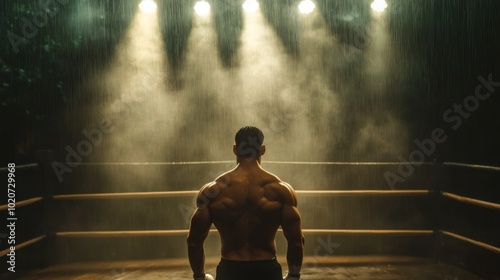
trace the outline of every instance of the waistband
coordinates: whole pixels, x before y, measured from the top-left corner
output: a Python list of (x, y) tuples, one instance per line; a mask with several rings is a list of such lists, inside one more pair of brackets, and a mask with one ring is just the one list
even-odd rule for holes
[(269, 263), (277, 263), (277, 259), (275, 256), (273, 259), (265, 260), (230, 260), (222, 258), (221, 259), (220, 263), (228, 264), (243, 265), (251, 265), (256, 264), (254, 265)]

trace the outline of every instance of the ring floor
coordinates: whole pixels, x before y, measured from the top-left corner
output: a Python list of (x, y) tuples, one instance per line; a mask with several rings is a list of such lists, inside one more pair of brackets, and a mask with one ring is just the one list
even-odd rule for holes
[[(421, 259), (409, 257), (379, 256), (354, 256), (337, 257), (314, 258), (308, 257), (304, 258), (304, 266), (301, 279), (307, 280), (344, 279), (360, 279), (391, 280), (395, 279), (416, 280), (459, 280), (466, 279), (470, 280), (483, 279), (459, 268), (427, 259)], [(107, 279), (147, 279), (155, 280), (164, 279), (181, 280), (192, 279), (192, 274), (188, 265), (187, 259), (164, 259), (162, 260), (147, 260), (131, 261), (79, 263), (55, 265), (42, 270), (33, 272), (17, 279), (28, 280), (57, 280), (76, 279), (80, 280)], [(206, 258), (206, 272), (215, 276), (215, 270), (218, 260), (214, 258)], [(285, 272), (286, 268), (285, 256), (278, 257)]]

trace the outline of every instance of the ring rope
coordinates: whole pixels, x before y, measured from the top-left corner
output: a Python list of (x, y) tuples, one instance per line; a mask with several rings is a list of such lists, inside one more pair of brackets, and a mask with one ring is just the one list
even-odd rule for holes
[(442, 192), (443, 196), (460, 202), (482, 207), (487, 208), (494, 210), (500, 211), (500, 204), (489, 202), (484, 201), (467, 197), (461, 196), (454, 194), (446, 192)]
[(171, 197), (189, 197), (194, 196), (200, 191), (191, 190), (193, 191), (173, 191), (151, 192), (137, 192), (115, 193), (107, 193), (85, 194), (76, 194), (56, 195), (52, 197), (56, 200), (76, 200), (103, 199), (126, 198), (148, 198)]
[[(188, 234), (189, 230), (156, 230), (152, 231), (98, 231), (76, 232), (59, 232), (54, 235), (64, 237), (112, 237), (135, 236), (141, 235), (142, 236), (159, 236), (184, 235)], [(302, 233), (318, 233), (322, 234), (326, 233), (333, 234), (366, 234), (389, 235), (431, 235), (435, 232), (431, 230), (350, 230), (316, 229), (304, 229)], [(452, 237), (500, 254), (500, 248), (494, 246), (486, 243), (475, 240), (447, 231), (440, 230), (439, 232), (444, 235)], [(46, 238), (46, 234), (40, 236), (16, 245), (16, 249), (21, 249), (38, 242)], [(6, 256), (10, 252), (10, 248), (0, 251), (0, 257)], [(214, 233), (218, 230), (212, 229), (209, 233)], [(283, 231), (280, 228), (279, 231)]]
[[(312, 162), (292, 161), (264, 161), (263, 163), (279, 164), (302, 165), (344, 165), (367, 166), (388, 166), (397, 165), (395, 166), (402, 164), (399, 162)], [(406, 162), (413, 165), (430, 165), (434, 164), (434, 162)]]
[(409, 195), (426, 195), (432, 192), (428, 190), (343, 190), (339, 191), (335, 190), (297, 190), (296, 193), (300, 195), (320, 195), (343, 196), (360, 196), (365, 195), (369, 196), (390, 195), (402, 196)]
[[(128, 231), (79, 231), (57, 232), (55, 236), (66, 237), (115, 237), (138, 236), (171, 236), (186, 235), (190, 232), (187, 228), (182, 230), (144, 230), (136, 231), (132, 230)], [(302, 229), (303, 233), (308, 234), (351, 234), (384, 235), (431, 235), (435, 232), (431, 230), (364, 230), (334, 229)], [(211, 234), (217, 233), (217, 229), (210, 229)], [(282, 232), (282, 229), (277, 230)]]
[[(166, 165), (192, 165), (215, 164), (235, 164), (235, 160), (221, 160), (219, 161), (202, 161), (180, 162), (93, 162), (81, 163), (81, 165), (147, 165), (159, 166)], [(270, 164), (278, 164), (301, 165), (340, 165), (371, 166), (397, 166), (401, 164), (401, 162), (316, 162), (294, 161), (264, 161), (263, 164), (269, 163)], [(444, 162), (441, 164), (448, 166), (455, 166), (472, 168), (477, 169), (485, 169), (497, 171), (500, 171), (500, 167), (483, 165), (449, 162)], [(405, 162), (414, 165), (435, 165), (440, 163), (432, 162)]]
[[(201, 161), (179, 162), (92, 162), (80, 163), (80, 165), (114, 165), (125, 166), (129, 165), (133, 166), (142, 165), (146, 166), (181, 165), (193, 165), (216, 164), (236, 164), (236, 160), (222, 160), (220, 161)], [(316, 162), (294, 161), (263, 161), (262, 165), (263, 164), (278, 164), (301, 165), (344, 165), (367, 166), (383, 166), (400, 165), (400, 162)], [(414, 165), (431, 165), (436, 164), (433, 162), (406, 162)]]
[[(116, 193), (79, 194), (56, 195), (52, 197), (57, 200), (74, 200), (78, 199), (82, 200), (95, 199), (130, 198), (147, 198), (170, 197), (179, 197), (194, 196), (200, 192), (195, 190), (188, 191), (174, 191), (152, 192), (138, 192)], [(295, 192), (299, 195), (322, 195), (343, 196), (378, 195), (425, 195), (431, 192), (427, 190), (364, 190), (345, 191), (323, 190), (312, 191), (308, 190), (298, 190)]]
[(150, 166), (154, 166), (175, 165), (193, 165), (214, 164), (224, 164), (235, 163), (234, 159), (233, 161), (226, 160), (228, 161), (201, 161), (179, 162), (92, 162), (80, 163), (80, 165), (110, 165), (129, 166), (127, 165), (135, 166), (139, 165)]
[[(38, 163), (34, 163), (32, 164), (20, 165), (16, 165), (15, 168), (15, 170), (27, 169), (34, 168), (38, 167)], [(7, 167), (1, 167), (0, 170), (0, 172), (6, 172), (10, 169)]]
[[(148, 198), (171, 197), (191, 197), (196, 195), (199, 191), (191, 190), (193, 191), (175, 191), (153, 192), (139, 192), (117, 193), (84, 194), (78, 194), (56, 195), (51, 198), (56, 200), (81, 200), (104, 199), (127, 198)], [(343, 196), (376, 195), (425, 195), (431, 192), (426, 190), (394, 191), (358, 191), (360, 190), (352, 191), (330, 191), (326, 190), (314, 191), (304, 191), (298, 190), (296, 194), (303, 195), (329, 195), (336, 196), (334, 195)], [(34, 197), (36, 198), (27, 199), (16, 203), (16, 207), (23, 207), (37, 202), (44, 199), (41, 197)], [(8, 204), (0, 205), (0, 211), (6, 211), (8, 208)]]
[(500, 248), (494, 246), (486, 243), (471, 239), (454, 233), (448, 231), (444, 231), (440, 230), (440, 234), (441, 233), (444, 235), (450, 236), (455, 238), (469, 243), (483, 248), (494, 252), (498, 254), (500, 254)]
[[(79, 163), (82, 165), (103, 165), (136, 166), (140, 165), (143, 166), (154, 166), (177, 165), (193, 165), (216, 164), (235, 164), (235, 160), (223, 160), (219, 161), (202, 161), (180, 162), (93, 162)], [(402, 162), (315, 162), (293, 161), (264, 161), (263, 164), (308, 165), (327, 165), (350, 166), (399, 166)], [(474, 164), (470, 164), (451, 162), (443, 162), (442, 164), (446, 166), (454, 166), (496, 171), (500, 171), (500, 167)], [(409, 164), (417, 166), (422, 165), (435, 165), (440, 163), (432, 162), (406, 162)], [(8, 168), (0, 168), (0, 171), (6, 171)]]
[[(148, 198), (171, 197), (189, 197), (194, 196), (199, 192), (193, 190), (191, 191), (175, 191), (153, 192), (139, 192), (117, 193), (83, 194), (56, 195), (51, 198), (57, 200), (81, 200), (104, 199), (127, 198)], [(334, 196), (361, 196), (365, 195), (370, 196), (386, 196), (390, 195), (401, 196), (414, 196), (431, 194), (432, 192), (428, 190), (373, 190), (336, 191), (330, 190), (299, 190), (295, 192), (299, 195), (319, 195), (323, 196), (327, 195)], [(457, 195), (447, 192), (441, 192), (443, 196), (457, 201), (495, 210), (500, 210), (500, 204), (479, 200)], [(16, 207), (23, 207), (43, 200), (43, 197), (34, 197), (36, 198), (27, 199), (16, 203)], [(8, 204), (0, 205), (0, 211), (6, 211), (8, 208)]]
[[(19, 244), (16, 244), (15, 247), (16, 250), (21, 249), (25, 247), (29, 246), (42, 240), (47, 237), (45, 236), (47, 235), (42, 235), (38, 237), (37, 237)], [(0, 257), (6, 256), (10, 251), (10, 248), (7, 248), (7, 249), (0, 251)]]
[[(44, 198), (40, 197), (35, 197), (33, 198), (27, 199), (22, 201), (16, 202), (16, 208), (17, 208), (29, 205), (37, 202), (42, 200)], [(8, 210), (8, 204), (6, 204), (0, 206), (0, 211), (4, 211)]]
[[(142, 236), (171, 236), (186, 235), (190, 232), (187, 230), (160, 230), (138, 231), (84, 231), (62, 232), (57, 232), (55, 236), (64, 237), (119, 237)], [(416, 235), (432, 235), (436, 233), (432, 230), (362, 230), (358, 229), (354, 230), (344, 229), (303, 229), (303, 234), (327, 234), (362, 235), (399, 235), (403, 236)], [(444, 235), (450, 236), (466, 242), (500, 254), (500, 248), (494, 246), (486, 243), (475, 240), (451, 232), (439, 230), (439, 232)], [(211, 229), (210, 233), (214, 234), (218, 231), (215, 229)], [(282, 232), (282, 229), (277, 230)]]
[(443, 165), (451, 166), (464, 167), (475, 169), (481, 169), (495, 171), (500, 171), (500, 167), (492, 166), (480, 165), (474, 164), (470, 164), (451, 162), (443, 162)]
[[(101, 163), (97, 162), (91, 163), (90, 162), (84, 163), (80, 163), (80, 165), (146, 165), (144, 166), (153, 165), (151, 166), (160, 165), (191, 165), (214, 164), (224, 164), (235, 163), (235, 160), (223, 160), (221, 161), (202, 161), (180, 162), (107, 162)], [(292, 161), (266, 161), (263, 163), (276, 164), (305, 165), (355, 165), (364, 166), (381, 165), (383, 166), (400, 165), (400, 162), (314, 162)], [(477, 169), (484, 169), (496, 171), (500, 171), (500, 167), (474, 164), (470, 164), (451, 162), (443, 162), (443, 165), (465, 167)], [(17, 165), (16, 169), (34, 168), (39, 166), (38, 163), (31, 163), (33, 164)], [(408, 162), (409, 164), (422, 165), (430, 165), (437, 164), (434, 162)], [(7, 167), (1, 167), (0, 172), (8, 171)]]

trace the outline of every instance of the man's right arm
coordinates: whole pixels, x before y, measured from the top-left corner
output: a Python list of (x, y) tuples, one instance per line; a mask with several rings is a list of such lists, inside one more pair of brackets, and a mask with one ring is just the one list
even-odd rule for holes
[(281, 184), (287, 189), (283, 191), (283, 203), (281, 219), (281, 226), (288, 245), (287, 250), (288, 276), (292, 276), (299, 277), (303, 259), (305, 239), (302, 233), (300, 214), (297, 207), (297, 198), (295, 192), (292, 187), (287, 184), (283, 183)]

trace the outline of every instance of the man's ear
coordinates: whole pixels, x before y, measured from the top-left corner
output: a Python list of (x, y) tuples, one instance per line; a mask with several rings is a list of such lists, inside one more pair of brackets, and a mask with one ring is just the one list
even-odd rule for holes
[(237, 156), (238, 155), (237, 150), (237, 148), (235, 144), (233, 146), (233, 153)]
[(260, 150), (260, 154), (261, 156), (265, 154), (266, 150), (266, 146), (264, 145), (262, 145)]

